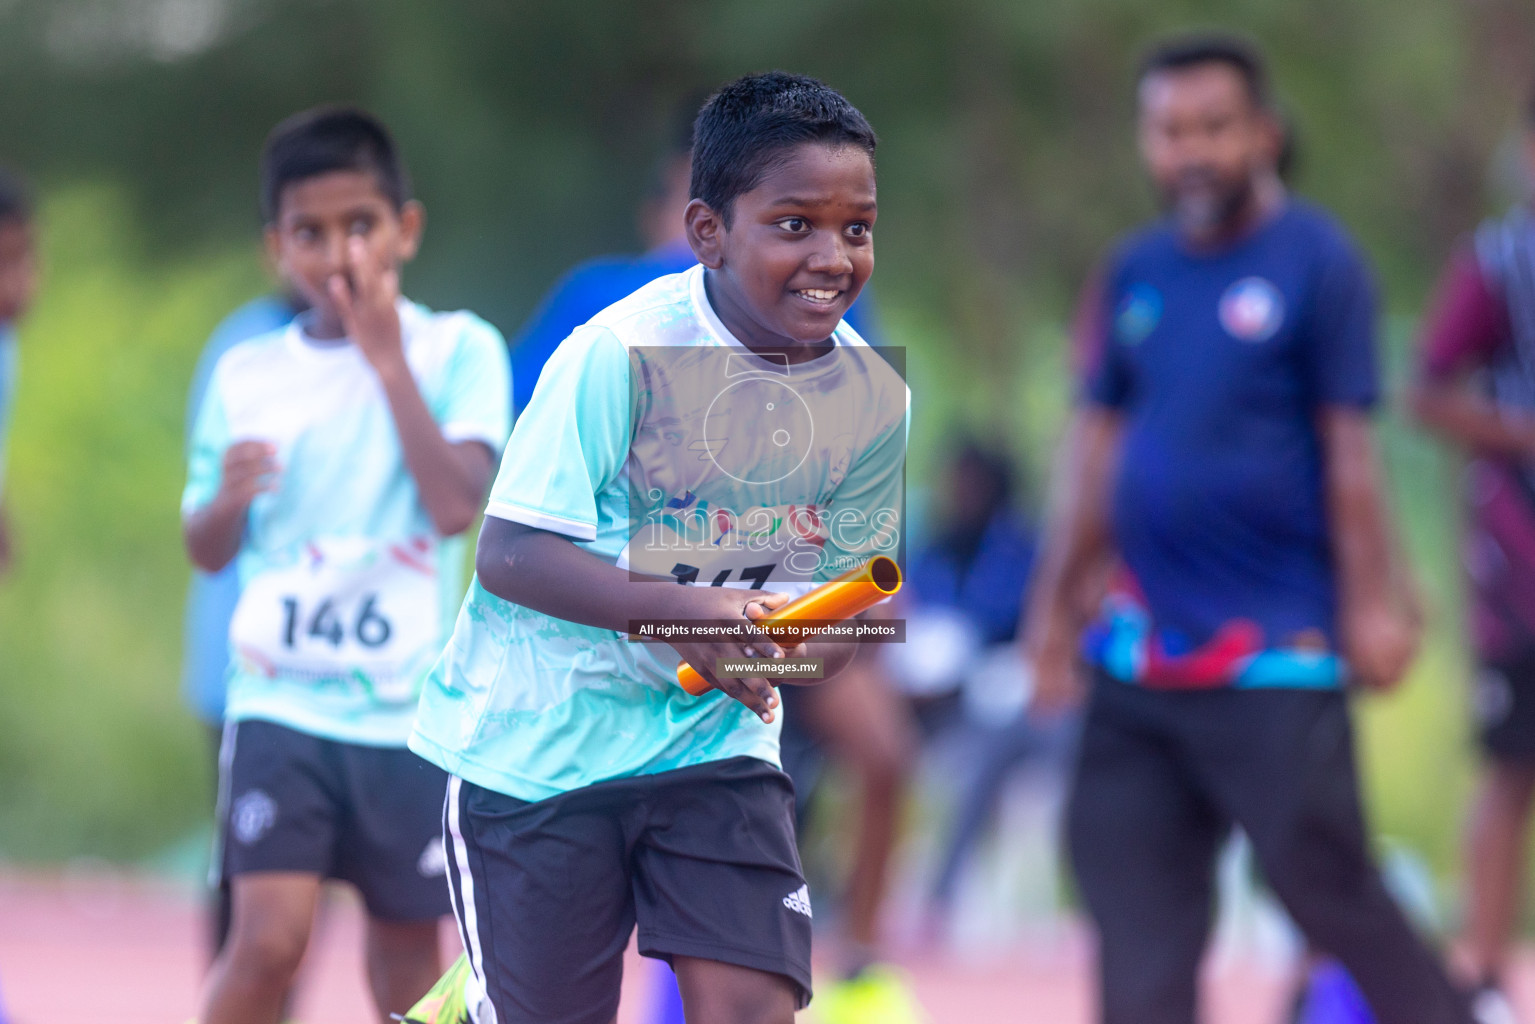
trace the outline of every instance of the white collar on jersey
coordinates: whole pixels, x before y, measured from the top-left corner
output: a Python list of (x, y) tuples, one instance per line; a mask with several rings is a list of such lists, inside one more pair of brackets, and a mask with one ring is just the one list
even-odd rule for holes
[[(696, 314), (708, 329), (716, 344), (733, 350), (757, 372), (765, 371), (789, 377), (789, 368), (785, 360), (768, 359), (750, 350), (721, 321), (709, 300), (704, 281), (705, 268), (700, 264), (686, 271), (689, 294)], [(850, 329), (845, 321), (840, 321), (832, 336), (835, 351), (853, 344), (866, 344)], [(796, 366), (804, 366), (803, 372), (819, 369), (836, 361), (824, 356)]]
[[(285, 340), (289, 348), (303, 358), (322, 361), (335, 361), (360, 358), (360, 354), (349, 337), (334, 339), (315, 339), (307, 333), (306, 327), (312, 319), (312, 311), (306, 311), (293, 319), (285, 331)], [(401, 321), (403, 341), (408, 345), (412, 334), (417, 330), (421, 317), (421, 307), (401, 295), (396, 301), (396, 309)]]

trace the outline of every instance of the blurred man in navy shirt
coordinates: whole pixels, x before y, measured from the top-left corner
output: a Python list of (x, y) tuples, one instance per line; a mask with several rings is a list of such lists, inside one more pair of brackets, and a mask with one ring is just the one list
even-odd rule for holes
[(1469, 1006), (1388, 895), (1371, 858), (1359, 792), (1346, 687), (1390, 688), (1403, 676), (1415, 652), (1419, 626), (1392, 540), (1369, 414), (1379, 395), (1374, 288), (1356, 247), (1326, 212), (1288, 197), (1275, 169), (1282, 138), (1259, 55), (1240, 39), (1201, 37), (1176, 40), (1153, 51), (1139, 74), (1139, 148), (1168, 215), (1119, 244), (1086, 297), (1086, 376), (1025, 629), (1041, 705), (1073, 701), (1085, 595), (1108, 559), (1122, 564), (1084, 645), (1094, 674), (1067, 818), (1071, 863), (1099, 936), (1101, 1009), (1105, 1024), (1187, 1024), (1196, 1018), (1197, 971), (1211, 925), (1215, 855), (1234, 825), (1248, 834), (1265, 878), (1312, 945), (1344, 963), (1382, 1024), (1466, 1024)]

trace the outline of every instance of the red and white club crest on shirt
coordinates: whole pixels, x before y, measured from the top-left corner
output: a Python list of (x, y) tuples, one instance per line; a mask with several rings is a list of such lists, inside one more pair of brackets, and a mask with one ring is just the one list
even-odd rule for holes
[(1220, 322), (1227, 332), (1239, 340), (1256, 343), (1268, 340), (1277, 332), (1283, 321), (1284, 313), (1284, 301), (1277, 288), (1266, 279), (1254, 276), (1241, 279), (1229, 286), (1220, 299), (1218, 310)]

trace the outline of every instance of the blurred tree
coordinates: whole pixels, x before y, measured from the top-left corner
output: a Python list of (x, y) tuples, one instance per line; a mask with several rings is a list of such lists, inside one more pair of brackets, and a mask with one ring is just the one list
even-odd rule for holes
[(1435, 0), (1297, 0), (1293, 3), (1106, 0), (1047, 5), (985, 0), (757, 4), (743, 0), (666, 0), (640, 5), (601, 0), (570, 4), (468, 0), (433, 6), (395, 0), (13, 0), (0, 6), (0, 132), (5, 156), (48, 181), (109, 178), (129, 188), (162, 247), (248, 236), (253, 227), (254, 159), (266, 130), (281, 116), (321, 100), (359, 101), (378, 110), (399, 132), (433, 216), (433, 236), (412, 284), (428, 300), (475, 305), (511, 327), (558, 270), (593, 251), (633, 244), (631, 210), (679, 100), (743, 71), (781, 65), (826, 77), (867, 110), (882, 135), (882, 184), (887, 203), (879, 281), (905, 301), (940, 311), (956, 325), (954, 346), (988, 363), (1015, 338), (1021, 309), (1058, 317), (1087, 264), (1114, 233), (1149, 211), (1129, 136), (1135, 53), (1158, 32), (1194, 25), (1236, 27), (1257, 37), (1274, 58), (1280, 94), (1294, 114), (1307, 155), (1304, 186), (1352, 223), (1406, 299), (1422, 284), (1428, 266), (1479, 208), (1483, 163), (1526, 90), (1535, 16), (1521, 0), (1444, 4)]

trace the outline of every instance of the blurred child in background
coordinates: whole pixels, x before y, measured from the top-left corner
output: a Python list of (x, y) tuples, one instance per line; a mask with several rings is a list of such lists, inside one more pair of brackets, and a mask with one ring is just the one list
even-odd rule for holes
[[(9, 570), (13, 555), (5, 486), (6, 451), (16, 392), (18, 362), (16, 332), (17, 323), (25, 316), (36, 294), (38, 278), (32, 208), (29, 194), (18, 177), (0, 168), (0, 578)], [(0, 996), (0, 1024), (9, 1020)]]
[(4, 575), (11, 565), (13, 554), (5, 485), (5, 463), (9, 429), (14, 409), (18, 374), (17, 324), (26, 314), (35, 296), (38, 280), (32, 208), (29, 195), (19, 178), (0, 168), (0, 575)]
[(400, 296), (399, 274), (418, 249), (424, 218), (392, 139), (377, 119), (357, 110), (322, 108), (292, 117), (275, 128), (261, 156), (262, 208), (272, 263), (311, 308), (289, 325), (232, 346), (216, 363), (194, 428), (182, 507), (186, 547), (199, 568), (215, 573), (237, 559), (241, 594), (230, 628), (231, 668), (220, 783), (220, 876), (230, 879), (233, 909), (229, 940), (215, 965), (203, 1008), (203, 1024), (274, 1024), (306, 948), (323, 881), (334, 877), (355, 885), (367, 911), (367, 973), (380, 1020), (408, 1009), (439, 976), (438, 921), (450, 910), (439, 827), (447, 775), (404, 749), (422, 682), (441, 649), (461, 587), (462, 542), (453, 540), (473, 523), (511, 424), (505, 343), (493, 327), (468, 312), (435, 313)]
[[(1535, 786), (1535, 211), (1526, 201), (1486, 223), (1450, 258), (1422, 334), (1413, 409), (1424, 426), (1469, 452), (1466, 474), (1467, 528), (1464, 561), (1469, 583), (1471, 645), (1478, 660), (1472, 703), (1484, 760), (1466, 838), (1467, 919), (1465, 940), (1479, 1012), (1489, 1024), (1512, 1024), (1516, 1018), (1504, 992), (1504, 976), (1521, 904), (1526, 841)], [(1524, 149), (1531, 183), (1535, 183), (1535, 97), (1533, 93), (1526, 114)]]

